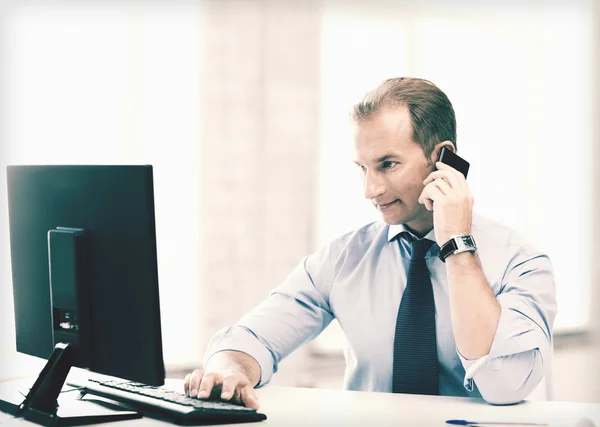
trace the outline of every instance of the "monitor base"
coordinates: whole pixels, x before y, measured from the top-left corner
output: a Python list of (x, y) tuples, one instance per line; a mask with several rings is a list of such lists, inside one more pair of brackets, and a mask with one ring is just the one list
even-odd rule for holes
[(66, 378), (73, 364), (72, 347), (68, 344), (59, 343), (33, 385), (29, 390), (22, 390), (23, 382), (16, 382), (12, 388), (10, 383), (0, 384), (0, 410), (16, 417), (22, 417), (34, 423), (46, 426), (73, 426), (129, 419), (140, 418), (142, 414), (121, 403), (95, 396), (88, 396), (83, 392), (76, 389), (71, 389), (68, 395), (61, 395)]
[(141, 418), (142, 414), (120, 403), (108, 400), (104, 400), (90, 395), (89, 399), (85, 396), (69, 400), (60, 399), (60, 404), (55, 414), (50, 414), (38, 411), (34, 409), (30, 409), (25, 412), (24, 418), (39, 425), (50, 426), (77, 426), (123, 420)]

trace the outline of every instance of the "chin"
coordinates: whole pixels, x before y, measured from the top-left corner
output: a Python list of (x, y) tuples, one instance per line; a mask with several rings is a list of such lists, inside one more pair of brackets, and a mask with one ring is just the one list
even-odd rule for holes
[(424, 212), (418, 211), (420, 210), (409, 212), (402, 211), (398, 212), (391, 212), (387, 215), (382, 213), (382, 219), (386, 224), (393, 225), (397, 225), (410, 223), (420, 218), (422, 219), (430, 212), (423, 208)]
[(382, 219), (386, 224), (391, 225), (399, 225), (408, 222), (406, 216), (396, 215), (398, 214), (395, 215), (382, 215)]

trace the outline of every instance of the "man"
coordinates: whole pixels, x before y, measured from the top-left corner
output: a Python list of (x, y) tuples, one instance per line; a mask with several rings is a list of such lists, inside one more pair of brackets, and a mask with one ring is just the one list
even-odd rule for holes
[(549, 258), (526, 243), (510, 229), (472, 213), (474, 200), (463, 174), (436, 160), (441, 147), (456, 151), (456, 123), (453, 107), (444, 93), (429, 81), (411, 78), (396, 78), (385, 81), (353, 108), (356, 161), (364, 180), (365, 195), (381, 213), (383, 221), (373, 223), (338, 238), (314, 254), (305, 258), (270, 296), (235, 325), (216, 334), (207, 348), (204, 370), (197, 370), (186, 377), (184, 387), (187, 394), (204, 399), (212, 394), (258, 409), (258, 403), (254, 388), (267, 384), (280, 361), (295, 349), (316, 336), (336, 317), (347, 337), (345, 388), (354, 390), (482, 397), (492, 404), (508, 404), (522, 401), (542, 379), (551, 359), (552, 328), (556, 312), (553, 272)]

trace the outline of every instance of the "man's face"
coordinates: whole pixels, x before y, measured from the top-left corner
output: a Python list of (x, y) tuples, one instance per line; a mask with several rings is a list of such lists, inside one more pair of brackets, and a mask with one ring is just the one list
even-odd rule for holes
[(412, 127), (410, 113), (407, 106), (384, 110), (371, 119), (355, 126), (355, 161), (361, 170), (366, 196), (381, 213), (384, 221), (389, 224), (404, 224), (417, 233), (429, 231), (433, 225), (432, 213), (419, 203), (418, 199), (424, 187), (423, 181), (434, 169), (433, 164), (429, 164), (420, 145), (412, 141)]

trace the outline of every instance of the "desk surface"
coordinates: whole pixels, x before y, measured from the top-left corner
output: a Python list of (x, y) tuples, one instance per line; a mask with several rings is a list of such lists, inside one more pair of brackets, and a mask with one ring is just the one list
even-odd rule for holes
[[(527, 401), (517, 405), (505, 406), (492, 406), (479, 399), (433, 396), (424, 396), (378, 393), (354, 392), (339, 390), (268, 386), (258, 391), (261, 406), (259, 411), (267, 415), (267, 420), (245, 425), (286, 427), (301, 426), (317, 427), (322, 426), (414, 426), (449, 426), (444, 422), (448, 419), (465, 419), (473, 421), (499, 421), (548, 423), (548, 427), (574, 427), (583, 416), (587, 417), (600, 427), (600, 404), (561, 402)], [(97, 426), (163, 426), (171, 424), (148, 418), (115, 423), (97, 424)], [(11, 419), (5, 414), (0, 413), (0, 423), (2, 427), (34, 425), (21, 419)], [(172, 388), (182, 388), (182, 380), (168, 380), (166, 385)]]

